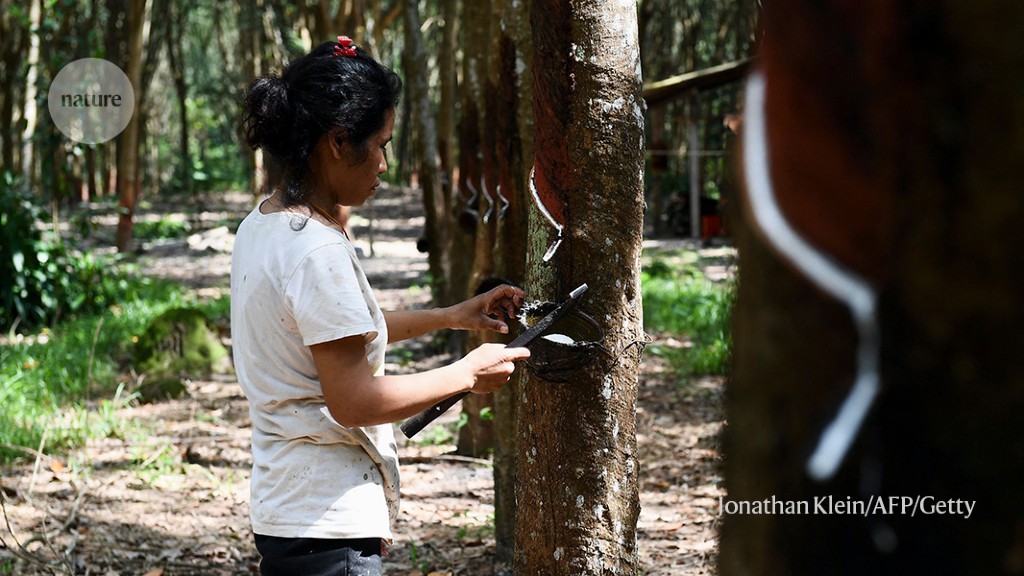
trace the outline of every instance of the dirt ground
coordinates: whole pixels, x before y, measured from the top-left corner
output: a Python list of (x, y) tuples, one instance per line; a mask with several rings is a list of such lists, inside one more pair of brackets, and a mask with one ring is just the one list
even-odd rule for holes
[[(0, 527), (0, 574), (85, 574), (109, 576), (232, 575), (258, 573), (258, 556), (253, 545), (248, 519), (249, 421), (246, 402), (232, 374), (188, 382), (188, 398), (122, 408), (118, 415), (126, 424), (123, 433), (92, 442), (74, 454), (57, 457), (41, 454), (34, 462), (2, 468), (5, 521)], [(715, 516), (721, 489), (719, 437), (724, 426), (722, 378), (698, 378), (683, 385), (665, 362), (648, 353), (643, 361), (638, 410), (638, 440), (642, 470), (640, 499), (642, 508), (637, 531), (641, 574), (651, 576), (715, 574), (718, 526)], [(396, 527), (396, 540), (384, 562), (387, 575), (413, 576), (510, 574), (494, 557), (492, 470), (488, 461), (452, 457), (453, 444), (447, 433), (459, 416), (454, 409), (421, 435), (428, 440), (401, 445), (403, 488), (402, 515)], [(430, 299), (425, 285), (426, 256), (415, 251), (415, 241), (422, 229), (421, 205), (411, 193), (391, 188), (353, 216), (354, 239), (366, 256), (363, 264), (384, 308), (425, 306)], [(224, 293), (227, 288), (231, 237), (215, 230), (190, 239), (144, 244), (140, 261), (147, 273), (181, 280), (205, 295)], [(426, 338), (396, 346), (388, 352), (388, 372), (399, 373), (433, 367), (452, 358), (428, 355)], [(239, 219), (251, 202), (237, 195), (203, 204), (202, 227)], [(668, 346), (684, 344), (655, 333), (655, 341)], [(165, 217), (161, 207), (139, 218)], [(13, 560), (18, 542), (22, 559)]]

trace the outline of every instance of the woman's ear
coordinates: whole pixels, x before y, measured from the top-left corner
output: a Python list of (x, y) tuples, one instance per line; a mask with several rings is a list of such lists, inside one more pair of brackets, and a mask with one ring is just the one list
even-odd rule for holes
[(329, 144), (333, 156), (337, 159), (341, 159), (346, 157), (345, 148), (347, 143), (346, 138), (346, 134), (344, 130), (336, 128), (330, 131), (328, 135)]

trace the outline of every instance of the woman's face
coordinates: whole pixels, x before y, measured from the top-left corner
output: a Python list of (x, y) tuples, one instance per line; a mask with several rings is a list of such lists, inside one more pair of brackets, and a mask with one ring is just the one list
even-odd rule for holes
[(343, 142), (335, 160), (331, 164), (329, 184), (337, 203), (346, 206), (360, 206), (369, 198), (375, 195), (377, 189), (381, 183), (380, 176), (387, 171), (386, 145), (391, 141), (394, 124), (394, 111), (388, 111), (384, 126), (367, 140), (368, 155), (358, 163), (360, 152), (348, 141)]

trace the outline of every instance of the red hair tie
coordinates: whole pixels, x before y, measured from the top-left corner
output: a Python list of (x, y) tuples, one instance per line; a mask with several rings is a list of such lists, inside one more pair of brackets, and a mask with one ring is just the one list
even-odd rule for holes
[(338, 36), (337, 39), (338, 45), (334, 49), (334, 56), (342, 56), (353, 57), (357, 56), (356, 47), (354, 44), (352, 39), (346, 36)]

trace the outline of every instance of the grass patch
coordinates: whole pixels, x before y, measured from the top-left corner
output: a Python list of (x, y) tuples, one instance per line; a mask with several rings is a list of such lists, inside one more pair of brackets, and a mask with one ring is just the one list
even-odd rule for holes
[(135, 223), (133, 227), (133, 235), (137, 241), (148, 241), (166, 239), (182, 238), (191, 233), (191, 226), (184, 219), (165, 216), (155, 220), (144, 220)]
[(653, 345), (648, 348), (650, 353), (667, 358), (681, 375), (722, 375), (726, 372), (731, 351), (731, 342), (729, 325), (734, 295), (734, 284), (732, 280), (714, 282), (704, 275), (695, 259), (676, 256), (668, 258), (655, 256), (644, 268), (642, 275), (643, 304), (645, 330), (669, 333), (682, 342), (677, 346)]
[(133, 344), (151, 320), (168, 309), (186, 304), (199, 307), (212, 318), (226, 318), (229, 305), (226, 298), (201, 304), (184, 295), (179, 285), (134, 277), (128, 280), (131, 284), (124, 299), (100, 312), (81, 316), (26, 337), (14, 336), (0, 344), (0, 404), (5, 408), (0, 414), (0, 463), (26, 457), (43, 444), (47, 452), (63, 452), (82, 445), (89, 437), (120, 436), (124, 426), (114, 413), (132, 399), (123, 392)]

